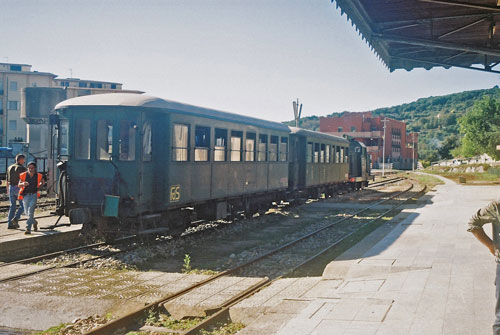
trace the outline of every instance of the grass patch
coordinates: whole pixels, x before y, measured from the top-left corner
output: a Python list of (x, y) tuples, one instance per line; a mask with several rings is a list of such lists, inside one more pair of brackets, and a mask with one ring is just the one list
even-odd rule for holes
[(212, 275), (216, 275), (220, 272), (218, 271), (207, 269), (193, 269), (188, 272), (185, 273), (189, 274), (204, 275), (214, 276)]
[(180, 331), (189, 329), (195, 326), (205, 319), (202, 317), (186, 318), (179, 320), (175, 319), (169, 315), (163, 314), (157, 314), (152, 311), (150, 311), (145, 322), (146, 325), (152, 326), (163, 327), (167, 328), (171, 330), (180, 330)]
[(164, 319), (160, 321), (159, 326), (165, 327), (174, 330), (186, 330), (191, 328), (195, 326), (205, 319), (200, 317), (193, 318), (189, 318), (178, 320), (175, 319), (169, 316)]
[(487, 184), (499, 184), (500, 180), (499, 176), (495, 174), (486, 172), (473, 172), (453, 171), (448, 167), (431, 167), (424, 170), (427, 173), (439, 175), (454, 181), (458, 183), (463, 177), (466, 181), (466, 183)]
[(57, 335), (61, 334), (62, 330), (67, 326), (67, 324), (61, 323), (60, 325), (52, 327), (44, 331), (38, 332), (34, 334), (36, 335)]
[(199, 334), (206, 335), (231, 335), (235, 334), (239, 331), (245, 327), (245, 325), (239, 322), (235, 323), (227, 323), (222, 325), (215, 329), (207, 331), (208, 330), (202, 330)]
[(411, 177), (411, 178), (415, 180), (419, 183), (427, 186), (427, 189), (430, 190), (436, 186), (436, 185), (440, 185), (445, 183), (444, 182), (438, 178), (432, 176), (413, 173), (412, 172)]

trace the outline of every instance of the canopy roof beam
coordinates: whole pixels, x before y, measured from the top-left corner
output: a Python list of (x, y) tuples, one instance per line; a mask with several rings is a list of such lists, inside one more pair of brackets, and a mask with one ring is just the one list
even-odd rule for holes
[(495, 73), (500, 74), (500, 71), (494, 70), (491, 68), (495, 66), (499, 63), (497, 63), (495, 65), (484, 68), (485, 69), (471, 66), (466, 66), (455, 64), (444, 62), (434, 61), (430, 61), (416, 58), (400, 57), (393, 57), (393, 59), (398, 59), (407, 61), (418, 62), (433, 65), (448, 67), (456, 67), (460, 68), (469, 69), (485, 72)]
[(461, 2), (448, 0), (419, 0), (419, 1), (437, 4), (456, 6), (478, 9), (492, 11), (496, 12), (500, 12), (500, 8), (491, 6), (473, 4), (465, 2)]
[[(433, 17), (422, 18), (418, 19), (400, 20), (393, 20), (395, 21), (388, 20), (381, 22), (377, 22), (377, 26), (397, 25), (398, 24), (405, 25), (418, 24), (422, 24), (440, 21), (444, 20), (457, 19), (463, 19), (479, 17), (484, 17), (485, 15), (494, 16), (500, 15), (500, 11), (499, 13), (493, 12), (495, 13), (480, 13), (470, 14), (452, 15)], [(380, 29), (383, 30), (385, 29)]]
[(471, 27), (475, 25), (483, 22), (489, 19), (487, 18), (489, 17), (484, 17), (480, 19), (468, 24), (458, 28), (452, 30), (446, 33), (439, 36), (438, 37), (439, 39), (444, 38), (450, 35), (454, 34), (463, 30)]
[(389, 34), (373, 34), (372, 38), (376, 40), (380, 40), (388, 42), (400, 43), (404, 44), (417, 45), (421, 46), (454, 50), (458, 50), (481, 54), (493, 56), (500, 57), (500, 50), (488, 48), (485, 48), (467, 45), (441, 41), (421, 39)]

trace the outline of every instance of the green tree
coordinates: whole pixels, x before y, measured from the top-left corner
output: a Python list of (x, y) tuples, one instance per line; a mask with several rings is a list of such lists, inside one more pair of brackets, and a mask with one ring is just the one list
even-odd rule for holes
[(486, 153), (493, 157), (498, 157), (496, 150), (496, 145), (500, 143), (500, 103), (495, 99), (488, 96), (476, 102), (471, 110), (459, 119), (460, 132), (463, 136), (461, 150), (462, 154), (467, 157)]
[(438, 153), (442, 160), (443, 159), (449, 159), (453, 158), (452, 151), (453, 149), (457, 148), (460, 144), (460, 140), (458, 136), (456, 135), (451, 135), (447, 137), (446, 137), (441, 146), (438, 150)]

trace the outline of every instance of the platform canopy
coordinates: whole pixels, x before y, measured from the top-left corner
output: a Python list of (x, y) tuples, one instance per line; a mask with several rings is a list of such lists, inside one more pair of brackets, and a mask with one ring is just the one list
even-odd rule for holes
[(500, 73), (500, 67), (494, 69), (500, 62), (500, 0), (466, 0), (462, 1), (448, 0), (330, 0), (335, 3), (354, 25), (361, 35), (390, 70), (422, 68), (430, 69), (437, 66), (448, 68), (452, 66), (496, 73)]

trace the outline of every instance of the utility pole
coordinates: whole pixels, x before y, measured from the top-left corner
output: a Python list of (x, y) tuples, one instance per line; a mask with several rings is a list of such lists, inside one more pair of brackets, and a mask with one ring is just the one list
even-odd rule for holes
[(415, 169), (415, 149), (414, 151), (415, 147), (415, 137), (414, 139), (415, 132), (413, 132), (413, 139), (412, 143), (413, 141), (412, 150), (412, 170), (414, 173)]
[(302, 104), (299, 105), (299, 100), (298, 97), (296, 101), (293, 101), (293, 106), (295, 123), (296, 127), (299, 127), (301, 114), (302, 108)]
[(387, 119), (386, 116), (382, 122), (384, 123), (383, 130), (383, 155), (382, 159), (383, 163), (382, 168), (382, 177), (386, 176), (385, 175), (385, 145), (386, 129), (386, 125)]

